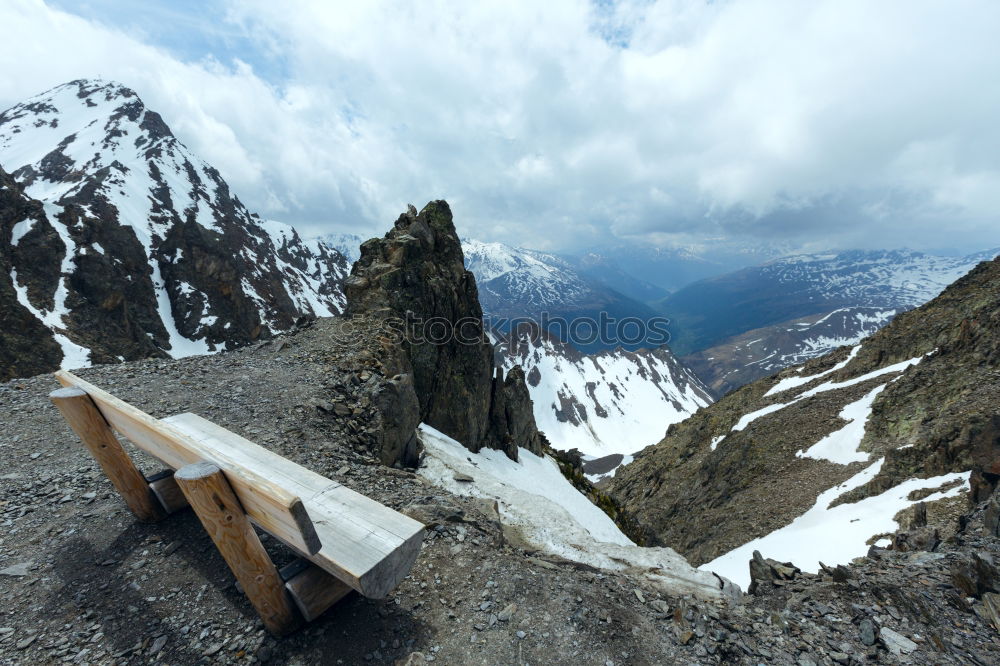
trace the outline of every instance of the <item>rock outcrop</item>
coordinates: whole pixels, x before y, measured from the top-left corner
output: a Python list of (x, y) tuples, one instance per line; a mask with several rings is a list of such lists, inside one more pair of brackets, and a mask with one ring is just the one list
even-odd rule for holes
[(418, 213), (413, 206), (398, 218), (392, 230), (382, 239), (372, 239), (361, 245), (361, 256), (345, 283), (348, 315), (371, 315), (381, 318), (388, 344), (400, 344), (409, 358), (422, 421), (462, 443), (472, 451), (488, 448), (501, 450), (516, 461), (518, 446), (540, 454), (546, 442), (536, 426), (522, 370), (513, 368), (507, 375), (494, 363), (493, 348), (485, 334), (475, 277), (465, 269), (463, 252), (447, 202), (434, 200)]

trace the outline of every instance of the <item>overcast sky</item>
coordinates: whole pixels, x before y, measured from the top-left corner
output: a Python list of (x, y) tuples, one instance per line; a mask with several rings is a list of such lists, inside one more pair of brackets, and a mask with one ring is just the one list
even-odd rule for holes
[(333, 229), (368, 235), (385, 230), (406, 204), (448, 198), (462, 235), (544, 249), (571, 250), (621, 238), (667, 244), (724, 236), (752, 243), (786, 243), (811, 248), (846, 247), (982, 248), (1000, 246), (1000, 4), (995, 0), (901, 0), (567, 1), (381, 2), (214, 1), (2, 0), (0, 14), (4, 37), (0, 50), (0, 108), (74, 78), (103, 77), (133, 87), (187, 145), (218, 169), (251, 209), (315, 233)]

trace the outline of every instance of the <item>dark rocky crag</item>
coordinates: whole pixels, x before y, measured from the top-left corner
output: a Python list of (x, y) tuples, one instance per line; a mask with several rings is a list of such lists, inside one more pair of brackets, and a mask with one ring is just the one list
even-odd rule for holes
[(484, 448), (501, 450), (516, 461), (519, 446), (541, 455), (545, 445), (544, 437), (536, 428), (524, 376), (519, 367), (506, 374), (494, 363), (493, 348), (485, 334), (475, 277), (465, 269), (463, 251), (446, 201), (432, 201), (419, 214), (413, 206), (398, 218), (392, 230), (384, 238), (367, 240), (361, 247), (361, 256), (345, 283), (348, 315), (379, 317), (387, 337), (404, 349), (410, 365), (421, 420), (458, 441), (474, 452)]
[[(848, 359), (845, 348), (739, 389), (680, 424), (671, 427), (662, 442), (645, 450), (614, 477), (609, 491), (640, 528), (637, 536), (652, 544), (669, 544), (697, 565), (781, 527), (810, 508), (819, 493), (849, 478), (880, 457), (885, 459), (873, 480), (836, 500), (850, 502), (883, 492), (905, 480), (973, 470), (973, 487), (982, 476), (1000, 472), (1000, 261), (984, 262), (924, 306), (897, 316), (891, 324), (865, 340), (854, 358), (840, 369), (779, 394), (765, 395), (781, 379), (814, 376)], [(885, 388), (875, 399), (859, 450), (870, 453), (870, 462), (844, 465), (794, 455), (846, 424), (838, 415), (843, 408), (884, 383)], [(824, 382), (844, 382), (904, 361), (920, 358), (918, 365), (794, 401), (797, 396)], [(755, 419), (741, 431), (731, 431), (741, 417), (779, 402), (788, 406)], [(953, 512), (933, 505), (929, 507), (930, 525), (946, 523)]]

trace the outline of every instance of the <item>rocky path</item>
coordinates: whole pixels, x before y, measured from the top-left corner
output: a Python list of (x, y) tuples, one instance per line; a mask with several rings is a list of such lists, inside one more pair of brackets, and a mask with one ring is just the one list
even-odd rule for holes
[[(269, 637), (193, 515), (183, 511), (156, 525), (137, 524), (46, 399), (57, 383), (47, 375), (0, 385), (0, 571), (0, 664), (378, 664), (439, 662), (444, 664), (897, 663), (999, 663), (998, 632), (988, 623), (992, 569), (969, 557), (1000, 558), (996, 536), (979, 527), (947, 545), (945, 554), (884, 553), (850, 569), (848, 578), (798, 576), (761, 583), (759, 593), (733, 609), (662, 596), (635, 578), (588, 569), (507, 544), (492, 506), (443, 493), (408, 470), (383, 467), (372, 454), (374, 403), (394, 370), (380, 362), (376, 341), (359, 340), (337, 347), (338, 320), (320, 320), (315, 326), (262, 345), (232, 353), (173, 361), (147, 361), (83, 370), (80, 375), (158, 417), (191, 410), (431, 525), (413, 574), (386, 600), (368, 600), (352, 594), (307, 628), (281, 641)], [(956, 567), (974, 578), (971, 589), (956, 587)], [(291, 555), (280, 545), (267, 542), (279, 563)], [(154, 461), (143, 459), (144, 472), (156, 471)]]

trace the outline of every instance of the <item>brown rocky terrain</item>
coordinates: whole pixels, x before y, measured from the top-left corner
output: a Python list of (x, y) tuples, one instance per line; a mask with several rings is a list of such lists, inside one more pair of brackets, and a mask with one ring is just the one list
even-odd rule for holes
[[(885, 461), (876, 476), (869, 482), (836, 501), (854, 501), (877, 494), (910, 478), (927, 478), (951, 472), (998, 473), (1000, 460), (1000, 432), (997, 428), (1000, 375), (1000, 264), (996, 260), (983, 263), (928, 304), (897, 316), (891, 324), (864, 341), (858, 352), (843, 367), (821, 377), (817, 376), (849, 358), (846, 348), (745, 386), (669, 430), (662, 442), (645, 450), (615, 477), (608, 490), (636, 526), (635, 535), (650, 544), (669, 544), (697, 564), (707, 562), (737, 546), (788, 524), (812, 505), (819, 493), (858, 473), (867, 463), (840, 464), (795, 455), (844, 425), (839, 411), (883, 383), (886, 387), (875, 399), (859, 449)], [(741, 430), (732, 430), (742, 417), (781, 403), (789, 406), (761, 415)], [(850, 384), (880, 369), (919, 358), (917, 365)], [(766, 395), (781, 380), (802, 381), (796, 388)], [(826, 382), (840, 385), (821, 392), (809, 391)]]

